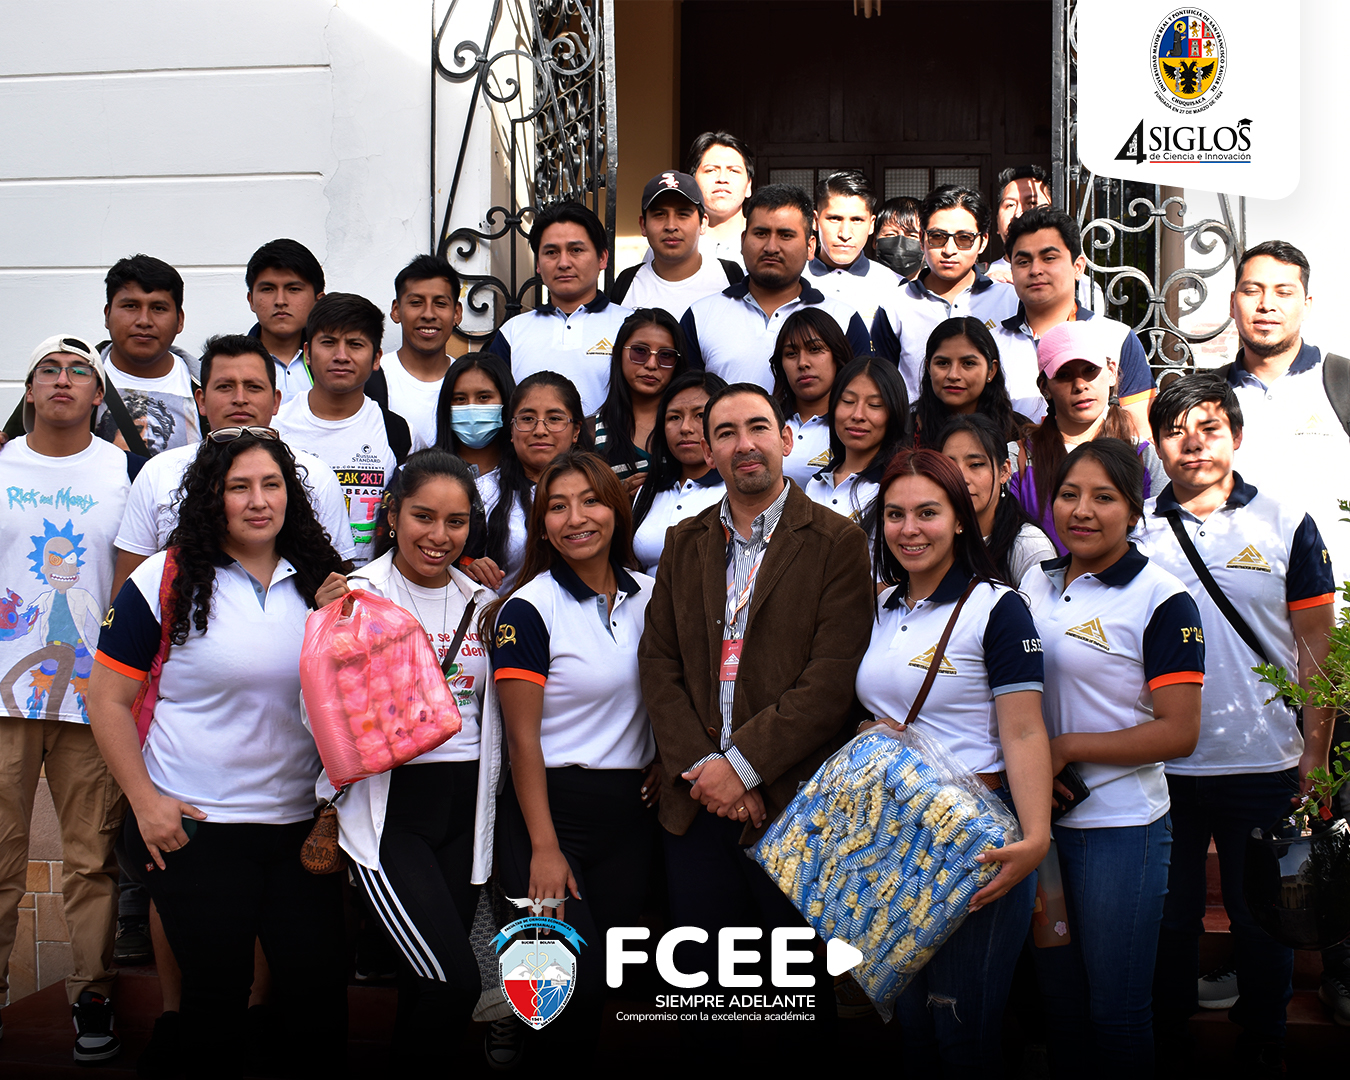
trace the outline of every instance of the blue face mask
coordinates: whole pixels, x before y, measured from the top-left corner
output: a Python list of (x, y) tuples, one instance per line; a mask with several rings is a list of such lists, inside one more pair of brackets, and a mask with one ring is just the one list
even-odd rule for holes
[(452, 407), (451, 428), (456, 438), (462, 443), (470, 448), (479, 449), (486, 447), (502, 428), (503, 405), (457, 405)]

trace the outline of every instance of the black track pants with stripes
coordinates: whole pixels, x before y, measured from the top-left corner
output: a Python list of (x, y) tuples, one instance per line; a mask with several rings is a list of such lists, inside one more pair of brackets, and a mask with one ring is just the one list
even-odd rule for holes
[(458, 1037), (480, 994), (479, 968), (469, 938), (480, 887), (470, 884), (475, 816), (478, 762), (411, 763), (393, 770), (380, 849), (380, 867), (375, 870), (352, 862), (353, 878), (400, 957), (399, 999), (394, 1038), (396, 1060), (408, 1067), (445, 1059), (446, 1051), (458, 1047)]

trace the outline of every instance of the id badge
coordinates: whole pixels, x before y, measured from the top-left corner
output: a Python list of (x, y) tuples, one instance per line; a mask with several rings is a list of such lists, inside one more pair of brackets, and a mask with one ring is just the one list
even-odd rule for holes
[(721, 682), (736, 681), (739, 669), (743, 640), (724, 640), (723, 645), (719, 677)]

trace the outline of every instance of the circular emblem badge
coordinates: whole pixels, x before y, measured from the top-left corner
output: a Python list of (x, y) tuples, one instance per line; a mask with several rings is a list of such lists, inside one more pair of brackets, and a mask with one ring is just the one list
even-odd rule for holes
[(1222, 30), (1207, 12), (1194, 6), (1176, 9), (1159, 24), (1153, 35), (1150, 60), (1159, 100), (1178, 113), (1196, 113), (1208, 108), (1219, 98), (1226, 67), (1226, 47)]

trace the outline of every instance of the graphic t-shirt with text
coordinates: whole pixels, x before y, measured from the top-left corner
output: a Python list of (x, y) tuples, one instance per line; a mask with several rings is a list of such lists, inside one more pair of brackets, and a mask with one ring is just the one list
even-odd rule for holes
[(275, 427), (293, 449), (309, 451), (333, 470), (346, 498), (357, 565), (363, 565), (371, 558), (376, 520), (383, 492), (397, 464), (395, 456), (388, 443), (383, 416), (377, 403), (364, 397), (360, 410), (348, 419), (333, 421), (318, 418), (311, 412), (307, 393), (284, 404), (275, 419)]

